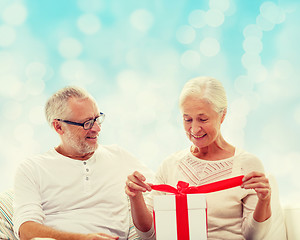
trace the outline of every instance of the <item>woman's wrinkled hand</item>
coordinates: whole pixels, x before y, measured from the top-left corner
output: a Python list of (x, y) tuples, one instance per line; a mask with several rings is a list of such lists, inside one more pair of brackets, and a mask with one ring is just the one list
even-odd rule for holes
[(143, 192), (149, 191), (153, 190), (151, 188), (151, 184), (145, 182), (146, 180), (146, 179), (140, 172), (136, 171), (135, 172), (127, 177), (127, 179), (125, 189), (125, 193), (130, 197), (135, 197)]
[(264, 173), (254, 171), (244, 176), (242, 185), (241, 186), (242, 188), (247, 189), (254, 189), (256, 192), (259, 199), (259, 200), (264, 201), (270, 201), (271, 197), (271, 189), (268, 178), (266, 177)]

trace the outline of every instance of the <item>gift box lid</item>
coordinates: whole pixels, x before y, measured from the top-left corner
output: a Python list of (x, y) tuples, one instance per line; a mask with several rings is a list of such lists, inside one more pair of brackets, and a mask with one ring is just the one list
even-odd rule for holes
[[(162, 195), (154, 196), (154, 211), (174, 211), (176, 208), (175, 195), (171, 194), (173, 195)], [(205, 209), (206, 207), (206, 199), (205, 194), (187, 194), (188, 209), (190, 210), (195, 209)]]

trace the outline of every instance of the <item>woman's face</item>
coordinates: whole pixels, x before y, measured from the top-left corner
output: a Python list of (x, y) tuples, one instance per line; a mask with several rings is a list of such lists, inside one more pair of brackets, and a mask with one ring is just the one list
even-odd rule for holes
[(182, 107), (184, 128), (188, 137), (193, 144), (199, 148), (207, 147), (212, 144), (215, 144), (219, 137), (221, 137), (220, 128), (222, 122), (223, 122), (225, 114), (219, 114), (215, 111), (210, 103), (205, 100), (196, 97), (188, 96), (186, 98), (181, 106)]

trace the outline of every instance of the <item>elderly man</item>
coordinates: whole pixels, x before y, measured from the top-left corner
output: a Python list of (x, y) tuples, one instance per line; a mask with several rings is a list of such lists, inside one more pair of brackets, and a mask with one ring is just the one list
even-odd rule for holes
[(56, 147), (43, 154), (29, 158), (20, 164), (15, 176), (14, 229), (16, 235), (22, 240), (31, 239), (37, 237), (53, 238), (59, 240), (77, 240), (128, 239), (129, 229), (129, 213), (128, 200), (124, 192), (124, 185), (127, 175), (134, 170), (138, 169), (152, 177), (152, 173), (134, 157), (116, 145), (104, 146), (98, 146), (98, 138), (105, 115), (99, 111), (96, 102), (85, 90), (75, 87), (67, 87), (52, 95), (46, 105), (46, 118), (49, 123), (59, 135), (61, 140), (60, 144)]

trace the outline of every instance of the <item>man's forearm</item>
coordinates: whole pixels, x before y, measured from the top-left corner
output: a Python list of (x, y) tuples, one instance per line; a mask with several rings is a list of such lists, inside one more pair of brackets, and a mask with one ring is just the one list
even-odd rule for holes
[(20, 240), (29, 240), (35, 237), (53, 238), (57, 240), (81, 240), (88, 239), (86, 235), (82, 234), (71, 233), (63, 232), (41, 224), (31, 221), (27, 221), (29, 222), (26, 222), (21, 225), (19, 230)]

